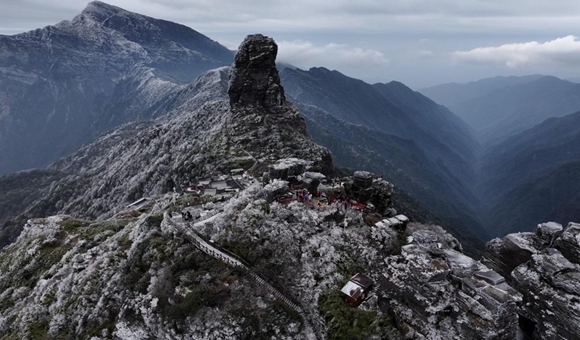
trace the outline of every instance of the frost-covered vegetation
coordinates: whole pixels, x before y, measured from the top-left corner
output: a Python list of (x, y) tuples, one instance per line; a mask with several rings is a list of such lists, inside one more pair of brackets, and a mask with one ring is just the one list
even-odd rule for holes
[[(29, 221), (17, 242), (6, 248), (0, 256), (0, 334), (7, 338), (85, 338), (104, 339), (113, 337), (127, 339), (147, 337), (164, 338), (235, 339), (306, 338), (302, 317), (273, 296), (263, 294), (261, 287), (242, 270), (227, 265), (199, 251), (170, 224), (183, 221), (175, 214), (173, 223), (168, 223), (169, 215), (165, 212), (186, 209), (205, 209), (210, 216), (218, 213), (212, 222), (199, 227), (198, 231), (249, 262), (253, 271), (265, 277), (284, 294), (304, 307), (309, 320), (324, 326), (332, 319), (331, 332), (339, 330), (343, 319), (334, 317), (336, 304), (345, 302), (334, 294), (341, 284), (356, 270), (377, 275), (377, 265), (388, 250), (380, 250), (380, 242), (368, 226), (362, 228), (356, 223), (325, 221), (333, 210), (319, 211), (297, 201), (288, 205), (266, 201), (260, 197), (268, 196), (268, 188), (256, 184), (227, 201), (188, 206), (184, 200), (173, 200), (170, 195), (157, 202), (151, 212), (138, 215), (122, 212), (112, 219), (96, 222), (59, 216)], [(371, 310), (351, 313), (365, 336), (377, 337), (385, 331), (382, 320), (387, 317), (378, 310), (375, 299), (362, 308)], [(360, 213), (353, 210), (347, 219), (357, 220), (355, 215)]]

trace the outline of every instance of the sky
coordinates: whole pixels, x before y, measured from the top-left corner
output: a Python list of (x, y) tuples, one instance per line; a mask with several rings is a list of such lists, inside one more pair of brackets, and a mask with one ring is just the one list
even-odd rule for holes
[[(247, 34), (261, 33), (273, 37), (279, 46), (278, 60), (305, 69), (312, 67), (327, 67), (370, 83), (399, 81), (415, 89), (450, 82), (467, 82), (494, 76), (549, 74), (565, 79), (580, 80), (580, 1), (574, 0), (359, 0), (245, 0), (112, 0), (104, 2), (138, 13), (186, 25), (234, 50)], [(0, 0), (0, 34), (12, 35), (71, 19), (85, 8), (88, 2), (73, 0)]]

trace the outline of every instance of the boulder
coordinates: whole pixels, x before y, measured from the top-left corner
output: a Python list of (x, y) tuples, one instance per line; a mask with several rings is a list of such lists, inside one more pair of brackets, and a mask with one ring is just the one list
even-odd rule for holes
[(498, 238), (492, 240), (486, 244), (486, 250), (482, 258), (482, 262), (487, 266), (493, 269), (508, 280), (511, 278), (510, 273), (519, 265), (531, 259), (531, 256), (538, 252), (534, 245), (535, 242), (533, 233), (517, 233), (508, 235), (502, 239)]
[(369, 188), (372, 184), (373, 180), (373, 174), (367, 171), (355, 171), (353, 175), (353, 185), (363, 189)]
[(566, 228), (559, 236), (554, 242), (555, 247), (570, 261), (577, 264), (580, 264), (580, 224), (571, 222)]
[(297, 176), (303, 173), (310, 162), (306, 161), (302, 159), (294, 158), (286, 158), (278, 160), (273, 164), (269, 167), (269, 179), (279, 179), (286, 180), (290, 177)]
[(399, 324), (404, 324), (416, 338), (439, 339), (515, 339), (518, 329), (517, 304), (521, 299), (521, 295), (505, 283), (504, 278), (481, 263), (451, 248), (445, 237), (431, 230), (412, 225), (409, 230), (416, 229), (408, 238), (410, 243), (401, 247), (401, 255), (393, 255), (384, 260), (386, 264), (383, 274), (380, 278), (379, 304), (385, 312), (394, 314)]
[(546, 248), (551, 247), (551, 245), (554, 241), (557, 235), (563, 231), (562, 225), (554, 222), (549, 222), (545, 223), (542, 223), (538, 225), (536, 229), (535, 236), (537, 244), (536, 243), (536, 248)]
[(549, 222), (538, 225), (535, 233), (521, 233), (508, 235), (503, 238), (490, 241), (486, 247), (486, 252), (483, 256), (483, 262), (501, 274), (505, 273), (508, 280), (513, 287), (522, 294), (522, 302), (517, 306), (523, 331), (532, 339), (580, 339), (580, 285), (580, 224), (570, 223), (564, 230), (559, 223)]

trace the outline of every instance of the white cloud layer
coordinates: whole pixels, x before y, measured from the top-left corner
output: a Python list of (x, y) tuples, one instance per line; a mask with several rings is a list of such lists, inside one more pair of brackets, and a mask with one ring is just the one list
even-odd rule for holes
[(364, 49), (343, 44), (329, 43), (325, 45), (316, 45), (307, 41), (298, 40), (296, 41), (281, 41), (276, 43), (279, 44), (278, 61), (288, 63), (303, 68), (307, 68), (315, 66), (324, 66), (330, 68), (337, 68), (359, 66), (365, 66), (384, 65), (388, 63), (388, 60), (383, 53), (372, 49)]
[(453, 57), (458, 61), (464, 61), (482, 63), (502, 64), (512, 69), (530, 66), (541, 65), (546, 66), (554, 64), (565, 66), (580, 66), (580, 41), (578, 37), (570, 35), (564, 37), (542, 43), (535, 41), (520, 43), (507, 44), (496, 47), (483, 47), (477, 48), (467, 51), (456, 51), (452, 53)]

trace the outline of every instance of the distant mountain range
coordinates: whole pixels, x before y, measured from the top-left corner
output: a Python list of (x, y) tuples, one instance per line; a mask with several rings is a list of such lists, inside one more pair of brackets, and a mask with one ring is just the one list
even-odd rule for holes
[(531, 82), (540, 79), (544, 75), (530, 75), (521, 77), (511, 76), (507, 77), (499, 76), (483, 79), (466, 83), (448, 83), (420, 89), (418, 91), (435, 101), (447, 107), (452, 107), (490, 94), (505, 87), (514, 86)]
[(550, 76), (542, 76), (534, 75), (522, 77), (498, 77), (486, 79), (466, 84), (447, 84), (419, 90), (424, 94), (447, 107), (461, 118), (474, 129), (483, 146), (495, 145), (552, 117), (561, 117), (580, 110), (580, 84), (575, 83)]
[(316, 106), (330, 113), (337, 118), (349, 123), (361, 125), (374, 130), (413, 140), (422, 148), (429, 152), (429, 156), (434, 160), (439, 159), (463, 179), (469, 179), (470, 173), (468, 163), (475, 159), (477, 145), (467, 125), (450, 111), (398, 82), (370, 85), (360, 80), (348, 77), (337, 71), (333, 71), (323, 68), (313, 68), (308, 71), (286, 69), (280, 74), (287, 93), (301, 103)]
[(568, 188), (575, 188), (577, 182), (575, 162), (580, 160), (580, 107), (580, 84), (548, 76), (532, 75), (521, 77), (495, 77), (464, 84), (446, 84), (419, 90), (438, 102), (447, 106), (473, 128), (484, 148), (474, 167), (477, 179), (472, 188), (481, 205), (477, 210), (483, 225), (490, 235), (500, 235), (530, 229), (536, 224), (546, 220), (554, 220), (565, 223), (571, 220), (580, 220), (580, 208), (573, 203), (578, 199)]
[(221, 66), (230, 65), (233, 59), (233, 52), (212, 40), (185, 26), (132, 13), (96, 0), (90, 3), (83, 12), (72, 20), (21, 34), (10, 36), (0, 36), (0, 174), (36, 167), (43, 167), (58, 158), (69, 154), (106, 131), (126, 122), (155, 118), (146, 109), (159, 101), (166, 93), (192, 81), (204, 71)]

